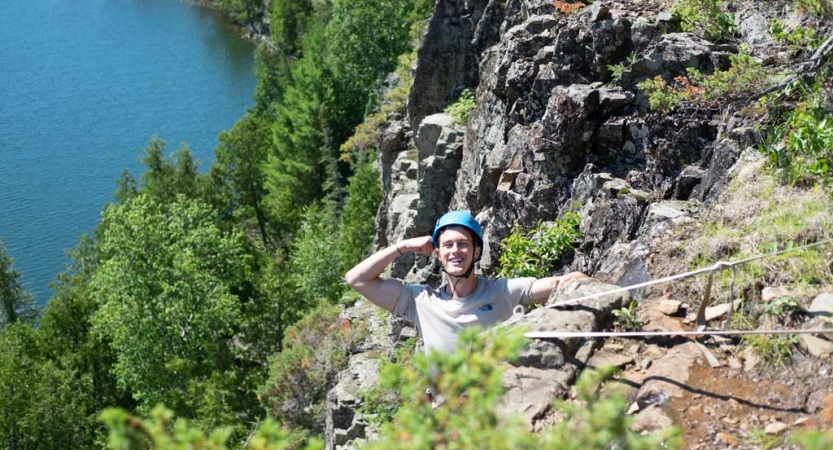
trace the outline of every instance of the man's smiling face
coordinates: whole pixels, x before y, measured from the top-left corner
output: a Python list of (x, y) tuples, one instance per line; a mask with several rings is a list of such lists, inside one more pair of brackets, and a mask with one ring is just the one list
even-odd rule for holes
[(452, 276), (463, 276), (471, 266), (475, 258), (479, 255), (480, 249), (475, 247), (472, 237), (469, 231), (462, 227), (453, 226), (447, 228), (442, 231), (439, 237), (439, 246), (438, 251), (441, 264), (447, 273)]

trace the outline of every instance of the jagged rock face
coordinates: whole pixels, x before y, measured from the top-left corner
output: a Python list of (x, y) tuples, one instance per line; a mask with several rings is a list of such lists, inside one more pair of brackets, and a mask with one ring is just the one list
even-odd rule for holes
[[(580, 270), (615, 284), (641, 282), (649, 278), (651, 246), (664, 239), (669, 229), (691, 221), (689, 199), (712, 201), (726, 185), (726, 174), (744, 150), (757, 144), (757, 136), (740, 116), (714, 120), (715, 111), (702, 110), (668, 116), (648, 111), (648, 98), (635, 86), (642, 81), (659, 76), (669, 82), (692, 67), (705, 73), (728, 67), (729, 55), (738, 51), (734, 45), (716, 45), (695, 34), (679, 32), (679, 26), (658, 1), (622, 2), (600, 0), (572, 15), (557, 15), (551, 0), (438, 0), (418, 54), (406, 117), (389, 118), (379, 145), (379, 160), (385, 197), (377, 218), (376, 249), (406, 238), (430, 234), (438, 217), (450, 209), (468, 209), (477, 216), (484, 228), (484, 250), (479, 269), (487, 274), (494, 271), (502, 242), (516, 222), (527, 229), (537, 222), (555, 220), (568, 208), (580, 206), (583, 240), (565, 271)], [(533, 429), (548, 420), (550, 400), (565, 395), (579, 368), (594, 352), (593, 344), (538, 341), (523, 351), (524, 364), (507, 372), (507, 405), (504, 411), (522, 411)], [(610, 306), (595, 312), (543, 310), (529, 316), (546, 328), (589, 330), (607, 325)], [(393, 262), (391, 275), (409, 282), (438, 284), (441, 278), (435, 260), (406, 254)], [(475, 89), (476, 106), (465, 125), (454, 124), (441, 113), (465, 87)], [(742, 14), (741, 30), (746, 41), (758, 46), (767, 46), (760, 15)], [(354, 417), (335, 428), (344, 442), (360, 438), (361, 420)], [(355, 408), (352, 398), (335, 396), (330, 406), (333, 416), (348, 417), (340, 408)], [(620, 81), (612, 83), (610, 65), (626, 63)], [(624, 297), (610, 303), (621, 307)], [(366, 361), (350, 367), (368, 366)]]

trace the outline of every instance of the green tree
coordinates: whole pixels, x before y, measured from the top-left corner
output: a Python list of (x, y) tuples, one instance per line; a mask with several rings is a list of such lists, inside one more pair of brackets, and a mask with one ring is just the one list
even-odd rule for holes
[(284, 234), (294, 232), (300, 224), (302, 207), (321, 197), (324, 178), (324, 169), (321, 163), (324, 140), (322, 108), (329, 95), (329, 77), (323, 59), (326, 42), (323, 30), (319, 25), (309, 30), (304, 39), (305, 57), (296, 63), (292, 71), (294, 84), (287, 89), (282, 100), (276, 107), (276, 119), (273, 125), (273, 142), (272, 149), (264, 168), (268, 193), (265, 203), (275, 221), (279, 232)]
[(266, 194), (264, 183), (264, 178), (261, 167), (266, 160), (271, 140), (271, 134), (268, 122), (250, 113), (236, 123), (232, 130), (228, 132), (222, 132), (219, 137), (220, 142), (216, 151), (217, 165), (222, 166), (222, 173), (226, 175), (218, 180), (230, 187), (234, 205), (241, 210), (243, 217), (250, 217), (254, 215), (264, 248), (269, 248), (269, 236), (267, 232), (267, 220), (263, 205), (263, 200)]
[(140, 176), (140, 187), (137, 191), (133, 178), (127, 171), (123, 171), (116, 195), (116, 199), (129, 199), (137, 192), (141, 192), (162, 203), (174, 202), (178, 195), (184, 195), (190, 199), (199, 199), (202, 193), (200, 176), (198, 172), (198, 162), (193, 158), (186, 144), (169, 156), (165, 154), (166, 143), (155, 136), (144, 150), (144, 154), (141, 160), (147, 170)]
[(270, 4), (270, 28), (272, 41), (279, 51), (285, 55), (293, 55), (299, 52), (301, 41), (307, 27), (308, 22), (313, 13), (313, 5), (311, 0), (273, 0)]
[(261, 8), (262, 0), (214, 0), (214, 5), (230, 16), (235, 21), (242, 24), (250, 24), (261, 19), (262, 13)]
[(365, 258), (372, 244), (374, 237), (375, 216), (383, 197), (378, 173), (373, 166), (373, 155), (368, 155), (364, 160), (357, 162), (355, 172), (348, 185), (348, 196), (339, 220), (339, 237), (337, 245), (341, 262), (341, 273), (345, 272)]
[(20, 320), (27, 322), (33, 321), (36, 316), (36, 311), (33, 306), (33, 297), (21, 287), (18, 281), (20, 275), (13, 267), (14, 261), (12, 257), (7, 255), (4, 245), (0, 241), (0, 330), (7, 325)]
[(15, 450), (85, 449), (91, 447), (88, 437), (89, 417), (87, 416), (89, 399), (82, 395), (90, 390), (88, 379), (75, 377), (71, 371), (59, 368), (54, 362), (44, 358), (42, 348), (36, 331), (26, 325), (18, 323), (9, 326), (0, 333), (0, 412), (0, 448)]
[(188, 390), (195, 383), (208, 382), (213, 374), (227, 372), (232, 363), (230, 340), (239, 320), (239, 303), (233, 289), (241, 284), (246, 274), (249, 258), (242, 245), (242, 235), (224, 233), (214, 224), (211, 210), (201, 203), (191, 202), (181, 195), (174, 204), (162, 205), (146, 194), (142, 194), (125, 204), (107, 207), (103, 214), (100, 244), (100, 264), (90, 282), (93, 296), (99, 304), (91, 319), (95, 332), (110, 341), (118, 359), (113, 369), (120, 386), (131, 389), (134, 396), (146, 406), (165, 401), (179, 411), (195, 411), (201, 399), (189, 397)]
[[(78, 241), (77, 246), (67, 252), (68, 265), (52, 285), (54, 293), (44, 311), (38, 329), (44, 350), (44, 357), (51, 359), (74, 375), (79, 380), (88, 380), (87, 390), (82, 392), (90, 401), (85, 415), (90, 417), (106, 406), (117, 406), (132, 408), (135, 404), (130, 395), (130, 390), (119, 388), (112, 370), (116, 360), (116, 355), (107, 340), (100, 339), (93, 333), (91, 319), (97, 308), (96, 301), (89, 288), (89, 282), (98, 267), (99, 253), (95, 241), (84, 234)], [(99, 431), (94, 423), (89, 423), (93, 430), (90, 434)]]
[(297, 235), (292, 244), (290, 257), (291, 277), (297, 296), (303, 300), (298, 307), (308, 310), (320, 302), (337, 303), (343, 291), (343, 285), (341, 281), (341, 271), (337, 246), (333, 239), (337, 234), (335, 215), (333, 205), (322, 206), (316, 203), (304, 209), (303, 221)]

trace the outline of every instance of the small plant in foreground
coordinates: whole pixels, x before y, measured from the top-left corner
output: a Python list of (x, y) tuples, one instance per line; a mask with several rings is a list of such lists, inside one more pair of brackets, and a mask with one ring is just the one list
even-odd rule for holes
[(451, 116), (455, 123), (461, 123), (465, 124), (467, 122), (470, 112), (476, 107), (476, 103), (474, 95), (472, 91), (466, 88), (460, 95), (457, 101), (445, 109), (445, 112)]
[[(149, 418), (138, 418), (119, 408), (111, 408), (103, 411), (100, 419), (110, 431), (106, 447), (115, 450), (128, 450), (152, 448), (156, 450), (225, 450), (238, 447), (228, 444), (233, 430), (230, 426), (216, 429), (207, 434), (202, 430), (191, 426), (186, 419), (176, 419), (171, 411), (158, 405), (151, 413)], [(272, 420), (268, 419), (260, 424), (248, 440), (245, 447), (254, 450), (284, 450), (291, 444), (289, 433)], [(319, 450), (323, 448), (321, 441), (312, 441), (306, 446), (306, 450)]]
[[(526, 341), (518, 331), (497, 330), (481, 333), (474, 327), (461, 332), (457, 350), (451, 354), (439, 352), (417, 355), (413, 368), (389, 363), (382, 370), (383, 387), (400, 391), (405, 401), (393, 421), (385, 426), (382, 440), (368, 445), (369, 449), (467, 449), (606, 450), (613, 448), (624, 450), (644, 450), (660, 448), (680, 448), (676, 430), (657, 435), (641, 436), (630, 429), (631, 417), (623, 413), (626, 404), (623, 396), (616, 395), (606, 398), (599, 397), (601, 384), (611, 378), (615, 369), (603, 368), (597, 372), (585, 371), (576, 385), (581, 406), (558, 402), (554, 405), (563, 411), (565, 420), (540, 434), (531, 433), (527, 425), (515, 419), (499, 418), (495, 410), (503, 392), (503, 362), (513, 360)], [(428, 386), (435, 395), (434, 405), (424, 394)]]

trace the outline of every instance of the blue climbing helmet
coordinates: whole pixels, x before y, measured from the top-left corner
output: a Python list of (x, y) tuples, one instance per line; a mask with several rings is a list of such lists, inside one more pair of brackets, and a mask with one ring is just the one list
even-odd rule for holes
[(451, 226), (460, 226), (470, 230), (473, 234), (474, 241), (475, 246), (483, 247), (483, 239), (481, 226), (477, 220), (468, 212), (464, 211), (451, 211), (440, 217), (435, 226), (432, 236), (432, 240), (434, 248), (439, 248), (439, 235), (444, 228)]

